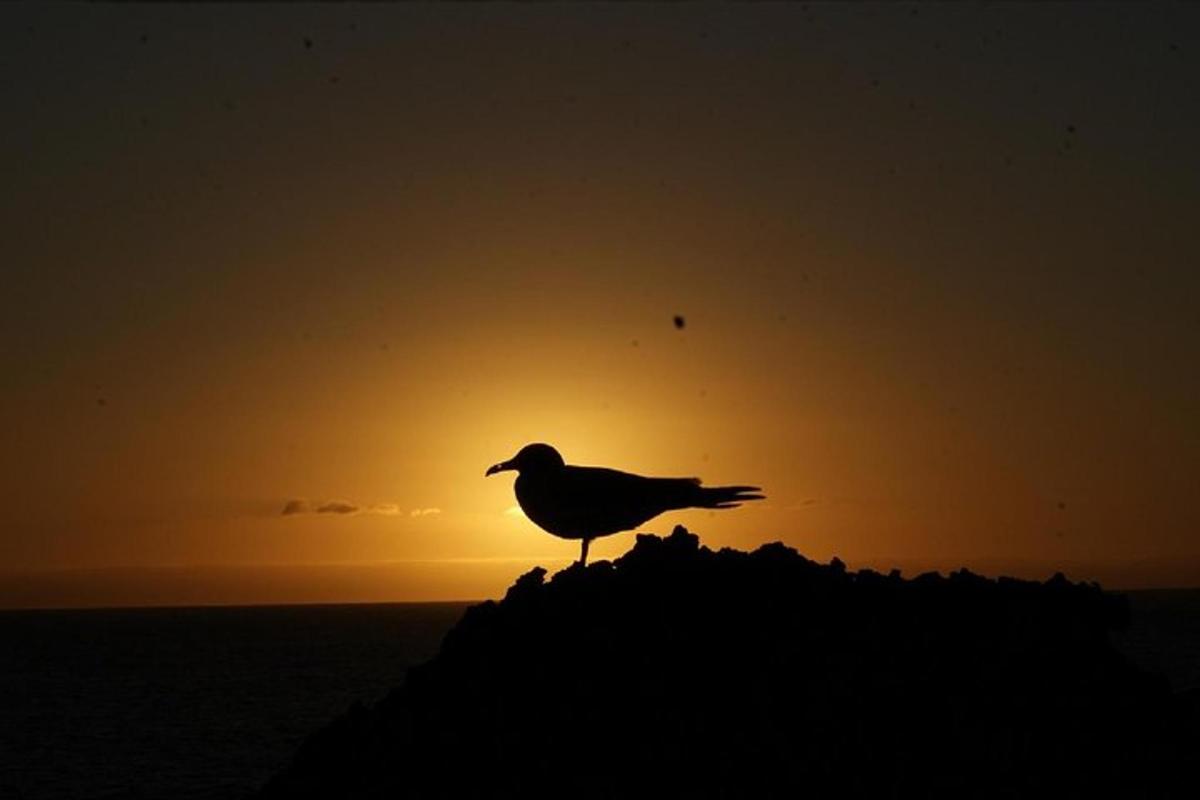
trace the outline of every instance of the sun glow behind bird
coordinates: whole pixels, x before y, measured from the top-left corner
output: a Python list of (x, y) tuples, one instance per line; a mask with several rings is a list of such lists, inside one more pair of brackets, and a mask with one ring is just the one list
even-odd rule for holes
[[(18, 569), (421, 563), (509, 563), (463, 596), (495, 595), (529, 557), (575, 557), (573, 543), (552, 541), (512, 508), (512, 480), (483, 480), (482, 469), (531, 441), (553, 442), (571, 464), (612, 464), (636, 473), (762, 485), (770, 499), (732, 514), (673, 512), (648, 524), (659, 534), (682, 522), (712, 547), (750, 548), (779, 538), (811, 557), (879, 567), (1026, 564), (1030, 576), (1075, 563), (1081, 579), (1142, 559), (1183, 563), (1196, 554), (1200, 337), (1196, 240), (1189, 228), (1200, 130), (1184, 52), (1164, 45), (1196, 19), (1184, 6), (1149, 15), (1109, 6), (1074, 27), (1065, 7), (1002, 6), (965, 14), (947, 8), (755, 6), (751, 8), (383, 6), (276, 12), (238, 7), (141, 11), (26, 5), (0, 11), (20, 18), (0, 31), (21, 80), (10, 87), (23, 121), (0, 128), (2, 151), (27, 154), (6, 173), (5, 264), (14, 273), (1, 300), (3, 564)], [(396, 597), (447, 596), (411, 572)], [(596, 541), (593, 558), (619, 556), (631, 537)]]

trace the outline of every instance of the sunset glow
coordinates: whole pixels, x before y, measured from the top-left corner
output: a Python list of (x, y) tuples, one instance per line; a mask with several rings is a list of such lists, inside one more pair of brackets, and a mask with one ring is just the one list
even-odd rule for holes
[[(0, 131), (5, 167), (3, 338), (0, 605), (468, 599), (495, 596), (529, 567), (566, 565), (579, 547), (543, 533), (515, 507), (510, 472), (485, 480), (483, 470), (530, 442), (551, 442), (570, 463), (763, 486), (768, 500), (731, 511), (669, 513), (646, 526), (659, 534), (683, 523), (713, 549), (783, 541), (810, 557), (884, 569), (972, 568), (1044, 577), (1058, 569), (1117, 585), (1200, 585), (1200, 368), (1200, 286), (1193, 210), (1199, 207), (1195, 87), (1171, 62), (1170, 19), (1107, 8), (1085, 34), (1063, 34), (1051, 9), (1005, 5), (971, 17), (937, 5), (916, 16), (883, 5), (862, 16), (839, 6), (661, 9), (401, 6), (309, 7), (278, 17), (259, 7), (27, 8), (0, 35), (21, 79), (8, 87), (20, 118)], [(1062, 35), (1081, 37), (1079, 64), (1047, 72)], [(626, 533), (594, 542), (592, 560), (620, 556), (634, 540)], [(1134, 34), (1156, 48), (1123, 47)]]

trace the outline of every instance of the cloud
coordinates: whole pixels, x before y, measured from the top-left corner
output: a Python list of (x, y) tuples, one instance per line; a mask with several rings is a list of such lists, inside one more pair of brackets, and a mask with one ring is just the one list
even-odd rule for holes
[[(380, 503), (363, 506), (339, 500), (331, 500), (318, 503), (302, 499), (290, 499), (284, 504), (281, 514), (285, 516), (308, 514), (316, 514), (351, 515), (368, 514), (386, 516), (397, 516), (403, 513), (399, 505), (392, 503)], [(412, 518), (442, 514), (441, 509), (434, 507), (416, 508), (409, 512)]]
[(410, 513), (410, 517), (420, 517), (432, 515), (438, 515), (442, 513), (440, 508), (433, 507), (431, 508), (414, 508)]
[(291, 499), (286, 502), (281, 513), (285, 516), (305, 513), (309, 513), (311, 509), (307, 501), (299, 499)]
[(358, 506), (349, 503), (338, 501), (330, 501), (321, 505), (316, 508), (316, 513), (351, 514), (358, 512), (359, 510)]

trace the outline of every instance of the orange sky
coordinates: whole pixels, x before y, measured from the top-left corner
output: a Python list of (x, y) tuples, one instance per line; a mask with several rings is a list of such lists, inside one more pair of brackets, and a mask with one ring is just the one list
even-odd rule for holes
[[(683, 522), (713, 548), (782, 540), (811, 557), (886, 568), (956, 567), (1102, 579), (1113, 585), (1199, 585), (1200, 279), (1194, 230), (1200, 125), (1191, 82), (1197, 13), (1187, 8), (972, 7), (522, 7), (5, 7), (0, 41), (11, 121), (0, 130), (5, 284), (2, 320), (0, 605), (449, 599), (494, 596), (530, 565), (562, 566), (578, 552), (512, 513), (511, 475), (483, 479), (483, 469), (531, 441), (551, 442), (572, 462), (764, 486), (769, 500), (737, 511), (676, 513), (646, 526), (660, 534)], [(280, 513), (292, 499), (357, 506), (359, 513)], [(624, 553), (631, 534), (594, 543), (594, 559)]]

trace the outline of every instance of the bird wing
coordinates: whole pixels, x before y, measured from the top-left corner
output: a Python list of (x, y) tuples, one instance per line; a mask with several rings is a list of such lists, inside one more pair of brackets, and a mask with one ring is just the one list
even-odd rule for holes
[(573, 522), (587, 530), (599, 531), (597, 535), (632, 529), (667, 510), (694, 505), (700, 482), (695, 478), (649, 478), (608, 468), (567, 466), (562, 471), (556, 484), (557, 500)]
[(520, 475), (516, 484), (518, 499), (527, 516), (545, 530), (566, 538), (592, 538), (633, 529), (665, 511), (694, 507), (722, 509), (736, 507), (740, 502), (762, 498), (755, 486), (701, 487), (699, 478), (651, 478), (602, 467), (566, 466), (544, 476)]

